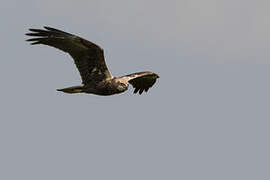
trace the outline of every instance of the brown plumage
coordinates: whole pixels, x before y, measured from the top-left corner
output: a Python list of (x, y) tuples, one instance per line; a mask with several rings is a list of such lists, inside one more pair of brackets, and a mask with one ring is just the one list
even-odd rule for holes
[(127, 90), (129, 82), (135, 88), (134, 93), (142, 94), (143, 91), (147, 92), (149, 88), (151, 88), (159, 77), (157, 74), (150, 72), (143, 72), (135, 73), (127, 75), (120, 77), (113, 77), (107, 67), (104, 56), (104, 52), (102, 48), (95, 44), (89, 41), (75, 35), (67, 33), (63, 31), (49, 27), (45, 27), (44, 26), (45, 30), (39, 29), (28, 29), (32, 32), (25, 35), (35, 37), (27, 40), (30, 41), (32, 45), (42, 44), (54, 47), (70, 54), (74, 61), (78, 70), (79, 70), (82, 81), (82, 85), (57, 90), (67, 93), (89, 93), (99, 95), (111, 95), (121, 93)]

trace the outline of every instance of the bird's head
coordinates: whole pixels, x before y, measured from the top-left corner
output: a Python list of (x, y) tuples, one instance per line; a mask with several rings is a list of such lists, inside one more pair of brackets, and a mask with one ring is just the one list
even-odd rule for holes
[(123, 92), (127, 90), (128, 89), (128, 85), (127, 85), (123, 83), (119, 83), (119, 86), (118, 84), (117, 88), (119, 92)]
[(116, 89), (120, 92), (118, 93), (126, 91), (127, 90), (129, 85), (128, 81), (127, 81), (124, 79), (120, 78), (116, 78), (115, 81)]

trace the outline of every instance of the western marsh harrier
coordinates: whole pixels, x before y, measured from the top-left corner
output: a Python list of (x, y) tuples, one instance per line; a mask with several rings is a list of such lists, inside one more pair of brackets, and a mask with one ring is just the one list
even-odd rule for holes
[(41, 44), (51, 46), (61, 50), (71, 55), (72, 59), (73, 58), (77, 68), (79, 70), (82, 81), (82, 85), (78, 86), (74, 86), (56, 90), (68, 93), (89, 93), (99, 95), (112, 95), (121, 93), (127, 90), (130, 83), (135, 89), (134, 93), (140, 92), (138, 93), (141, 94), (145, 91), (146, 92), (153, 86), (159, 76), (152, 72), (140, 72), (127, 75), (120, 77), (113, 77), (110, 72), (106, 65), (103, 49), (99, 46), (89, 41), (75, 35), (56, 29), (49, 27), (44, 27), (44, 30), (40, 29), (28, 29), (32, 32), (25, 35), (35, 37), (27, 40), (30, 41), (32, 45)]

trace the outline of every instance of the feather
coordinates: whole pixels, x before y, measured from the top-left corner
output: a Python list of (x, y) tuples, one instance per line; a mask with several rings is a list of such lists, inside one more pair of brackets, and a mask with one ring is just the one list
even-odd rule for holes
[(122, 78), (126, 79), (135, 89), (134, 91), (135, 95), (138, 91), (140, 95), (141, 93), (142, 95), (143, 91), (147, 92), (155, 83), (157, 78), (159, 78), (160, 77), (156, 74), (151, 72), (137, 72), (139, 73), (135, 73), (124, 76)]
[[(46, 30), (40, 29), (29, 29), (30, 33), (26, 33), (27, 36), (36, 37), (25, 40), (32, 42), (31, 45), (42, 44), (54, 47), (70, 54), (74, 60), (77, 68), (79, 71), (82, 79), (82, 83), (85, 84), (91, 83), (91, 84), (95, 83), (96, 84), (103, 80), (112, 78), (112, 77), (106, 65), (104, 56), (103, 49), (97, 45), (89, 41), (82, 38), (60, 30), (53, 28), (45, 26), (44, 29)], [(98, 73), (92, 73), (93, 68), (98, 68)]]
[[(119, 82), (115, 84), (115, 79), (120, 79), (127, 86), (129, 82), (134, 88), (134, 94), (138, 93), (141, 95), (144, 91), (146, 92), (154, 85), (156, 81), (159, 76), (152, 72), (142, 72), (134, 73), (118, 78), (113, 78), (106, 64), (104, 56), (104, 52), (102, 48), (96, 44), (92, 42), (75, 35), (50, 27), (44, 26), (44, 29), (29, 29), (30, 32), (25, 34), (26, 35), (32, 37), (32, 38), (25, 40), (30, 42), (31, 45), (41, 44), (50, 46), (61, 50), (71, 55), (80, 74), (82, 80), (83, 86), (80, 86), (80, 88), (85, 88), (83, 92), (96, 94), (101, 95), (110, 95), (123, 92), (128, 88), (120, 89), (119, 86)], [(75, 93), (82, 92), (81, 89), (77, 89), (77, 85), (76, 88), (71, 87), (71, 88), (60, 89), (58, 90), (68, 93)]]

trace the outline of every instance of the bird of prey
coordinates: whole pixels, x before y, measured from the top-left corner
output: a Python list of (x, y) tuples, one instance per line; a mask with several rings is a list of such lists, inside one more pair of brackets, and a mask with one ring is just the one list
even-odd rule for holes
[(79, 71), (82, 81), (82, 85), (70, 87), (56, 90), (66, 93), (87, 93), (106, 96), (107, 95), (112, 95), (121, 93), (127, 90), (130, 83), (135, 89), (134, 93), (140, 92), (138, 93), (141, 94), (145, 91), (146, 92), (153, 86), (159, 76), (155, 73), (147, 71), (143, 72), (134, 73), (120, 77), (113, 77), (110, 72), (106, 64), (104, 56), (104, 52), (102, 48), (96, 44), (80, 37), (57, 29), (49, 27), (44, 27), (44, 29), (29, 29), (30, 32), (25, 35), (34, 37), (26, 40), (31, 42), (31, 45), (41, 44), (51, 46), (61, 50), (69, 54), (74, 60), (76, 66)]

